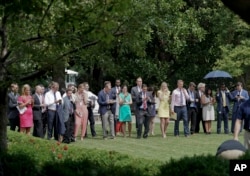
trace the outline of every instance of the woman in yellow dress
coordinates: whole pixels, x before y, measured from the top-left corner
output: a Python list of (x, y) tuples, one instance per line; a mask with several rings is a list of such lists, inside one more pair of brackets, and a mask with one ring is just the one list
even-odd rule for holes
[(157, 95), (159, 99), (158, 117), (160, 118), (160, 126), (163, 138), (166, 138), (166, 132), (169, 122), (170, 114), (169, 109), (170, 93), (171, 93), (168, 88), (168, 86), (166, 82), (162, 82), (160, 90), (158, 90)]

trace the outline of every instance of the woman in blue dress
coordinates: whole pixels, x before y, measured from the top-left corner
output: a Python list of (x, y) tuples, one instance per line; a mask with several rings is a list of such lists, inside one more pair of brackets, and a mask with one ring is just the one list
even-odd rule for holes
[(129, 137), (131, 137), (131, 132), (132, 126), (131, 121), (132, 123), (132, 118), (130, 106), (132, 104), (132, 100), (131, 95), (132, 94), (128, 93), (128, 90), (126, 85), (122, 86), (122, 91), (119, 95), (119, 102), (120, 106), (119, 115), (119, 120), (122, 124), (122, 132), (124, 137), (126, 137), (126, 122), (128, 122), (128, 127)]

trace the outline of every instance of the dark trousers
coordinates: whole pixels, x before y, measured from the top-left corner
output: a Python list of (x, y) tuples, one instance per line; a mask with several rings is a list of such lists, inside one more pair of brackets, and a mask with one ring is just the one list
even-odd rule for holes
[(145, 139), (148, 135), (149, 131), (149, 126), (150, 118), (151, 118), (148, 113), (147, 110), (139, 110), (138, 117), (138, 123), (137, 134), (137, 138), (141, 138), (142, 132), (142, 127), (144, 124), (144, 132), (143, 136)]
[(182, 118), (183, 121), (184, 133), (185, 136), (189, 135), (188, 123), (188, 119), (187, 108), (186, 106), (174, 106), (174, 111), (177, 115), (177, 120), (175, 120), (174, 129), (174, 134), (175, 136), (179, 136), (179, 122)]
[(197, 109), (193, 107), (189, 107), (188, 112), (188, 119), (190, 123), (191, 121), (190, 126), (190, 132), (191, 134), (195, 133), (196, 123), (197, 113)]
[(16, 118), (10, 119), (9, 118), (10, 130), (15, 131), (17, 126), (18, 133), (20, 130), (20, 119), (18, 115)]
[[(93, 111), (94, 110), (90, 107), (86, 108), (88, 109), (88, 120), (90, 124), (90, 127), (91, 133), (93, 137), (96, 136), (95, 125), (95, 121)], [(87, 136), (87, 128), (86, 131), (86, 135), (84, 136)]]
[(65, 122), (65, 126), (66, 130), (63, 138), (63, 141), (67, 143), (70, 143), (72, 139), (72, 135), (74, 132), (74, 114), (70, 114), (72, 115), (69, 115), (69, 119)]
[(140, 115), (140, 113), (139, 115), (140, 111), (136, 106), (134, 109), (135, 119), (136, 129), (138, 129), (139, 125), (139, 121), (140, 117), (139, 119)]
[(200, 129), (200, 122), (202, 122), (202, 126), (204, 133), (206, 133), (205, 122), (203, 121), (202, 112), (202, 108), (198, 108), (198, 111), (196, 121), (195, 133), (199, 133)]
[(43, 137), (43, 128), (42, 119), (38, 119), (40, 120), (33, 120), (34, 125), (33, 130), (33, 136), (38, 137), (44, 138)]
[(228, 114), (229, 112), (228, 107), (223, 107), (221, 111), (218, 111), (217, 120), (217, 134), (220, 134), (221, 132), (221, 122), (224, 121), (224, 133), (227, 134), (229, 133), (228, 124)]
[(48, 119), (48, 112), (46, 111), (42, 113), (42, 122), (43, 128), (42, 126), (43, 131), (42, 129), (43, 133), (43, 137), (44, 139), (47, 129), (48, 121), (47, 123)]
[[(234, 133), (235, 123), (237, 118), (238, 110), (237, 112), (238, 109), (236, 111), (236, 112), (233, 112), (232, 117), (231, 130), (232, 133)], [(241, 123), (240, 132), (242, 132), (243, 124), (243, 120)]]
[(50, 139), (52, 138), (52, 133), (54, 128), (54, 136), (55, 140), (58, 140), (58, 132), (57, 132), (58, 130), (56, 128), (56, 111), (48, 110), (48, 129), (47, 138)]

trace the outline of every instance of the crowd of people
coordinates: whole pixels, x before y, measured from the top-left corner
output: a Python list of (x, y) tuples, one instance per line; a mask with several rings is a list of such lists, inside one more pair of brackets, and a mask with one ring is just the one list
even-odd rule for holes
[[(176, 89), (169, 91), (167, 82), (162, 82), (159, 91), (154, 87), (148, 86), (142, 82), (142, 77), (136, 78), (136, 86), (132, 87), (130, 94), (127, 85), (121, 85), (120, 79), (116, 79), (114, 88), (109, 81), (105, 81), (103, 89), (99, 91), (98, 96), (89, 91), (89, 84), (86, 82), (79, 84), (77, 88), (70, 84), (63, 95), (59, 91), (59, 84), (53, 81), (46, 92), (44, 85), (36, 85), (34, 94), (31, 93), (31, 87), (27, 84), (23, 85), (20, 96), (18, 86), (16, 83), (11, 84), (8, 96), (8, 117), (10, 125), (10, 129), (15, 131), (16, 126), (21, 133), (30, 134), (33, 126), (33, 136), (44, 138), (46, 133), (48, 141), (53, 138), (61, 142), (69, 143), (78, 140), (79, 131), (80, 129), (80, 140), (84, 140), (87, 130), (88, 120), (92, 137), (96, 137), (95, 124), (95, 120), (93, 114), (93, 109), (97, 99), (102, 125), (102, 133), (103, 139), (114, 139), (119, 132), (125, 137), (127, 136), (126, 131), (128, 132), (128, 136), (131, 137), (132, 125), (132, 116), (131, 111), (134, 111), (135, 119), (136, 135), (137, 139), (146, 138), (150, 135), (154, 135), (154, 120), (157, 115), (160, 119), (160, 127), (162, 138), (167, 138), (167, 130), (171, 117), (175, 115), (174, 128), (174, 136), (179, 137), (179, 122), (183, 119), (184, 136), (188, 137), (200, 132), (200, 123), (202, 123), (203, 132), (209, 135), (212, 131), (212, 121), (215, 120), (215, 113), (217, 112), (217, 133), (223, 132), (226, 134), (235, 133), (235, 139), (238, 139), (238, 135), (243, 126), (242, 121), (250, 112), (245, 112), (241, 105), (249, 99), (248, 92), (242, 88), (242, 83), (238, 82), (234, 91), (230, 92), (223, 83), (214, 95), (212, 90), (203, 83), (199, 83), (196, 90), (196, 83), (190, 82), (187, 89), (184, 86), (184, 80), (178, 80)], [(231, 130), (229, 128), (229, 114), (231, 101), (233, 101)], [(244, 123), (244, 129), (249, 132), (250, 128), (245, 126), (250, 123)], [(160, 102), (156, 108), (156, 98)], [(214, 108), (215, 102), (217, 105), (217, 111)], [(221, 127), (222, 121), (224, 122), (224, 128)]]

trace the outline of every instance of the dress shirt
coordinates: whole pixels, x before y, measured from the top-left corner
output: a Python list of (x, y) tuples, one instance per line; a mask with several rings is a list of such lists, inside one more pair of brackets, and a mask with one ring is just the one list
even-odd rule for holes
[[(186, 106), (186, 100), (189, 99), (189, 96), (186, 90), (185, 90), (181, 93), (180, 89), (178, 88), (174, 90), (172, 94), (171, 105), (171, 110), (174, 111), (174, 106)], [(181, 94), (182, 94), (184, 95), (181, 96)], [(181, 99), (182, 96), (182, 100)], [(181, 103), (182, 102), (182, 105)]]
[(47, 106), (49, 110), (56, 110), (56, 105), (55, 101), (58, 100), (62, 100), (62, 98), (60, 93), (58, 90), (55, 94), (55, 95), (54, 97), (54, 92), (51, 90), (45, 94), (45, 101), (44, 99), (46, 106)]

